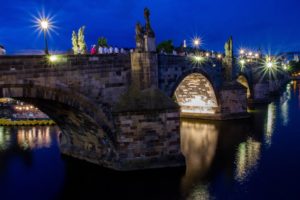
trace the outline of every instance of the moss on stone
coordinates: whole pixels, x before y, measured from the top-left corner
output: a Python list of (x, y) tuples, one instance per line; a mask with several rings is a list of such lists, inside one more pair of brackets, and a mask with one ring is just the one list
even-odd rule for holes
[(3, 126), (27, 126), (44, 125), (55, 125), (55, 122), (52, 120), (36, 120), (38, 119), (32, 120), (13, 120), (2, 118), (0, 120), (0, 125)]
[(118, 102), (113, 108), (113, 112), (140, 112), (147, 111), (166, 110), (170, 110), (179, 109), (179, 107), (171, 98), (167, 96), (162, 92), (159, 89), (153, 88), (146, 89), (142, 91), (138, 90), (137, 88), (131, 87), (125, 94), (121, 96), (120, 100)]

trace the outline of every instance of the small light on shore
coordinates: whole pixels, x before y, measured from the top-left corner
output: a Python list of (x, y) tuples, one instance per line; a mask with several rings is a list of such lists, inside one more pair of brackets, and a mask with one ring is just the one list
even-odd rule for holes
[(244, 66), (246, 62), (243, 58), (240, 62), (242, 66)]
[(52, 63), (57, 62), (58, 61), (58, 57), (56, 55), (52, 55), (49, 57), (49, 61)]

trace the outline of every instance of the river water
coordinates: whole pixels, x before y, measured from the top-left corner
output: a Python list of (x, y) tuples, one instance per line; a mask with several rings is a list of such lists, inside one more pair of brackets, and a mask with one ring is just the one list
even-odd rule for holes
[(78, 160), (61, 156), (58, 145), (58, 137), (59, 129), (55, 127), (0, 127), (0, 200), (22, 199), (39, 200), (66, 199), (163, 199), (167, 200), (176, 199), (300, 199), (300, 131), (298, 125), (300, 125), (300, 82), (293, 82), (286, 87), (283, 94), (268, 105), (257, 106), (251, 113), (251, 119), (220, 122), (181, 119), (181, 148), (186, 160), (187, 167), (177, 168), (131, 172), (117, 172), (106, 169)]

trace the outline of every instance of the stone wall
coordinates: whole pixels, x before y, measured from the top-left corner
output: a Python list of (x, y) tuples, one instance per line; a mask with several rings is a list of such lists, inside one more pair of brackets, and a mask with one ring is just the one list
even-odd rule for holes
[(262, 83), (258, 83), (254, 84), (253, 91), (254, 95), (252, 96), (254, 97), (253, 100), (254, 102), (259, 103), (268, 102), (269, 100), (270, 91), (269, 84), (268, 82), (260, 82)]
[(220, 97), (221, 113), (222, 119), (232, 119), (248, 117), (249, 116), (247, 112), (247, 88), (246, 88), (238, 83), (235, 83), (235, 84), (223, 86), (221, 91), (220, 92)]
[(150, 112), (128, 113), (119, 113), (116, 117), (116, 124), (119, 129), (117, 137), (117, 147), (120, 159), (120, 169), (135, 169), (150, 168), (178, 166), (184, 164), (184, 161), (181, 155), (180, 148), (180, 116), (178, 110), (166, 110), (156, 111), (154, 110)]

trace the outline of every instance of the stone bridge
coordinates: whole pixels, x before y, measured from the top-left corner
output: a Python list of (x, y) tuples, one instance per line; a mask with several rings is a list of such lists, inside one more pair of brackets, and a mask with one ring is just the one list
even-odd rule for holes
[(56, 122), (62, 131), (61, 138), (61, 153), (117, 170), (129, 170), (149, 168), (177, 166), (185, 163), (180, 151), (180, 116), (222, 120), (247, 117), (247, 99), (252, 102), (267, 100), (271, 92), (275, 92), (287, 80), (281, 75), (275, 84), (266, 78), (259, 78), (259, 73), (257, 65), (249, 66), (244, 70), (240, 70), (233, 56), (232, 40), (226, 43), (226, 53), (223, 59), (211, 58), (200, 64), (196, 64), (191, 61), (194, 57), (162, 55), (156, 54), (155, 37), (148, 18), (146, 28), (141, 29), (139, 24), (137, 28), (137, 48), (133, 53), (127, 54), (93, 55), (60, 55), (53, 59), (48, 56), (0, 56), (0, 96), (13, 98), (32, 103)]
[[(225, 65), (221, 60), (213, 59), (199, 66), (192, 63), (189, 57), (160, 55), (151, 52), (135, 53), (129, 54), (87, 56), (60, 56), (55, 63), (49, 61), (48, 56), (6, 56), (0, 58), (0, 97), (9, 97), (32, 103), (54, 120), (62, 130), (61, 147), (62, 153), (69, 155), (108, 167), (122, 170), (176, 165), (182, 162), (179, 145), (179, 126), (180, 108), (182, 116), (212, 119), (233, 119), (247, 116), (246, 88), (235, 82), (227, 82), (224, 77)], [(250, 90), (249, 100), (266, 100), (271, 91), (267, 81), (253, 78), (255, 72), (248, 70), (239, 73), (239, 81)], [(195, 102), (189, 104), (190, 100)]]

